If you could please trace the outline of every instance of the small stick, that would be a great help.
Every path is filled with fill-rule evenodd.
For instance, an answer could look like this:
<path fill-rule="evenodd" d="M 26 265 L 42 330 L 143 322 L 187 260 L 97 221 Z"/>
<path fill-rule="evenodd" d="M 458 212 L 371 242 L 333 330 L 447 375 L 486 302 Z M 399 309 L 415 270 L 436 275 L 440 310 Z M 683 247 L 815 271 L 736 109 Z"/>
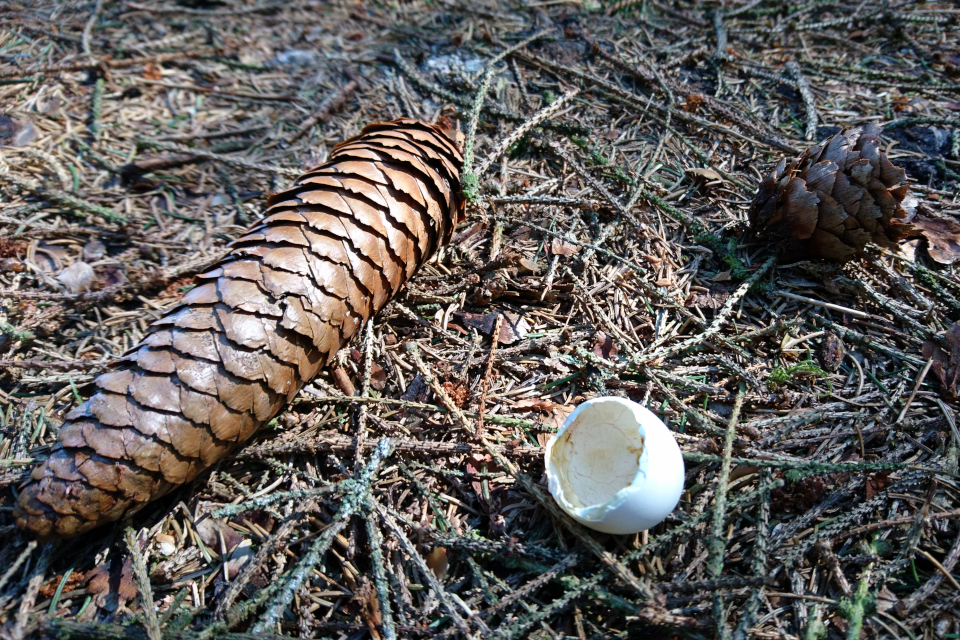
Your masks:
<path fill-rule="evenodd" d="M 103 0 L 96 0 L 96 3 L 91 15 L 85 25 L 82 34 L 82 45 L 85 55 L 89 58 L 93 57 L 90 41 L 92 31 L 95 24 L 99 17 L 102 8 Z"/>
<path fill-rule="evenodd" d="M 724 18 L 724 12 L 722 8 L 717 8 L 712 13 L 712 23 L 716 34 L 717 44 L 716 52 L 714 58 L 718 61 L 725 61 L 728 57 L 727 53 L 728 39 Z"/>
<path fill-rule="evenodd" d="M 747 293 L 750 289 L 773 265 L 778 257 L 775 253 L 751 275 L 730 297 L 725 303 L 711 325 L 701 333 L 679 343 L 661 350 L 645 354 L 640 354 L 630 359 L 629 363 L 622 367 L 634 366 L 666 357 L 673 354 L 679 353 L 691 347 L 704 342 L 720 331 L 733 312 L 734 307 Z M 791 296 L 794 294 L 781 294 Z"/>
<path fill-rule="evenodd" d="M 0 579 L 0 592 L 2 590 L 11 577 L 33 552 L 37 545 L 36 540 L 31 540 L 13 563 L 7 570 Z"/>
<path fill-rule="evenodd" d="M 100 369 L 108 366 L 109 362 L 93 362 L 84 360 L 68 361 L 17 360 L 4 359 L 0 361 L 0 368 L 4 369 L 11 368 L 52 369 L 60 369 L 64 370 L 79 369 Z"/>
<path fill-rule="evenodd" d="M 493 76 L 493 66 L 490 66 L 484 74 L 470 110 L 463 157 L 462 178 L 462 192 L 469 202 L 476 202 L 479 197 L 479 174 L 473 171 L 474 149 L 476 138 L 476 131 L 481 110 Z"/>
<path fill-rule="evenodd" d="M 579 93 L 580 89 L 572 89 L 550 104 L 539 111 L 522 124 L 509 135 L 498 143 L 493 151 L 489 153 L 486 159 L 476 170 L 476 176 L 482 176 L 486 173 L 493 161 L 506 151 L 509 147 L 518 141 L 531 130 L 560 110 L 565 104 Z"/>
<path fill-rule="evenodd" d="M 41 197 L 48 198 L 80 215 L 94 214 L 121 225 L 127 223 L 127 218 L 117 213 L 112 209 L 90 203 L 78 197 L 61 190 L 52 188 L 44 188 L 36 184 L 18 177 L 10 173 L 0 174 L 0 180 L 5 180 L 20 188 L 31 192 Z"/>
<path fill-rule="evenodd" d="M 960 584 L 952 575 L 936 558 L 926 551 L 919 548 L 914 549 L 928 559 L 947 579 L 954 587 L 956 590 L 960 591 Z"/>
<path fill-rule="evenodd" d="M 94 143 L 99 141 L 101 125 L 100 124 L 105 80 L 102 75 L 98 75 L 92 90 L 91 103 L 90 135 Z"/>
<path fill-rule="evenodd" d="M 468 638 L 476 637 L 454 603 L 450 595 L 428 566 L 416 547 L 404 533 L 400 525 L 384 506 L 375 500 L 370 499 L 370 503 L 405 552 L 413 561 L 461 633 Z M 490 630 L 476 614 L 471 611 L 471 619 L 478 625 L 485 636 L 489 636 Z"/>
<path fill-rule="evenodd" d="M 600 205 L 597 201 L 577 198 L 553 197 L 549 196 L 491 196 L 486 198 L 486 201 L 497 204 L 513 204 L 520 205 L 525 204 L 534 205 L 557 206 L 563 206 L 571 208 L 593 210 L 595 211 L 600 209 Z"/>
<path fill-rule="evenodd" d="M 787 292 L 778 292 L 778 296 L 786 297 L 801 302 L 821 307 L 841 313 L 864 319 L 870 319 L 874 318 L 871 314 L 851 308 L 838 305 Z"/>
<path fill-rule="evenodd" d="M 146 565 L 146 560 L 143 555 L 136 535 L 131 528 L 126 528 L 124 538 L 131 555 L 134 572 L 138 586 L 145 627 L 149 640 L 162 640 L 162 636 L 153 597 L 150 580 Z"/>
<path fill-rule="evenodd" d="M 123 68 L 152 62 L 156 64 L 187 58 L 193 58 L 215 53 L 215 49 L 211 47 L 206 47 L 198 50 L 172 53 L 163 53 L 139 57 L 120 59 L 113 59 L 98 61 L 88 59 L 81 62 L 72 62 L 49 65 L 32 70 L 10 69 L 0 70 L 0 78 L 11 78 L 27 73 L 34 75 L 50 75 L 67 71 L 76 71 L 101 67 L 113 68 Z"/>
<path fill-rule="evenodd" d="M 185 154 L 190 154 L 231 165 L 265 172 L 269 172 L 292 177 L 298 177 L 302 172 L 296 169 L 275 166 L 251 161 L 243 159 L 184 146 L 142 138 L 138 138 L 136 143 L 140 146 L 155 148 Z"/>
<path fill-rule="evenodd" d="M 382 548 L 383 542 L 378 520 L 368 516 L 365 520 L 368 541 L 370 548 L 370 559 L 374 574 L 374 581 L 381 614 L 381 627 L 385 640 L 396 640 L 397 634 L 392 612 L 392 606 L 390 600 L 390 590 Z"/>
<path fill-rule="evenodd" d="M 806 115 L 806 130 L 804 136 L 806 140 L 813 140 L 816 130 L 818 122 L 818 117 L 816 107 L 816 101 L 812 93 L 809 82 L 804 75 L 798 63 L 794 60 L 791 60 L 786 63 L 786 68 L 797 81 L 797 87 L 803 101 Z"/>
<path fill-rule="evenodd" d="M 905 417 L 914 399 L 925 379 L 933 364 L 934 360 L 931 356 L 926 363 L 917 380 L 914 387 L 901 412 L 893 424 L 896 425 L 900 424 Z"/>
<path fill-rule="evenodd" d="M 373 326 L 373 321 L 368 319 L 364 340 L 364 367 L 361 393 L 361 397 L 369 397 L 372 364 Z M 357 442 L 355 454 L 355 473 L 359 473 L 363 466 L 363 448 L 366 438 L 366 426 L 369 407 L 368 403 L 361 403 L 358 408 L 357 425 Z"/>
<path fill-rule="evenodd" d="M 453 415 L 463 428 L 472 434 L 477 434 L 477 429 L 464 414 L 462 410 L 455 404 L 443 387 L 425 364 L 420 356 L 419 347 L 415 341 L 406 342 L 406 351 L 413 359 L 419 373 L 441 401 L 445 408 Z"/>
<path fill-rule="evenodd" d="M 480 434 L 484 432 L 484 417 L 487 398 L 491 385 L 490 380 L 492 373 L 495 355 L 503 322 L 503 314 L 498 313 L 496 317 L 488 360 L 483 379 L 482 392 L 478 410 L 479 417 L 478 418 L 477 430 Z"/>

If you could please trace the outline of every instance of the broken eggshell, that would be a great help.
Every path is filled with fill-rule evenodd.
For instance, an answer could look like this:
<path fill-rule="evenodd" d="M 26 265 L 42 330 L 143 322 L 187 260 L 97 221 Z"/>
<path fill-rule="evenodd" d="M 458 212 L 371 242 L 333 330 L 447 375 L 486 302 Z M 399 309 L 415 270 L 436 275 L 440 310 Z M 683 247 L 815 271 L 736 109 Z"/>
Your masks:
<path fill-rule="evenodd" d="M 570 414 L 554 438 L 548 442 L 545 452 L 546 471 L 550 491 L 562 509 L 581 524 L 598 531 L 614 534 L 632 534 L 648 529 L 663 521 L 677 505 L 683 489 L 685 468 L 679 446 L 666 425 L 649 410 L 632 401 L 617 397 L 601 397 L 586 401 Z"/>

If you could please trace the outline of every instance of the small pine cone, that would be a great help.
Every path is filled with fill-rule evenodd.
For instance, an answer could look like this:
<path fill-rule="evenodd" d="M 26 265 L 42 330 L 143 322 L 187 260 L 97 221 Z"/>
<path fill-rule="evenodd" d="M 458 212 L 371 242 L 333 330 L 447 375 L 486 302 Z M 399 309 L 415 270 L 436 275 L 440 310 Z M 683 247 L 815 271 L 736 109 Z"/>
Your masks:
<path fill-rule="evenodd" d="M 787 166 L 785 159 L 762 181 L 749 213 L 752 230 L 774 240 L 784 240 L 788 252 L 799 258 L 821 258 L 842 262 L 861 255 L 868 241 L 890 249 L 909 234 L 912 228 L 901 220 L 906 217 L 904 201 L 909 191 L 904 170 L 892 164 L 880 148 L 880 125 L 871 124 L 864 128 L 847 129 L 806 151 Z"/>

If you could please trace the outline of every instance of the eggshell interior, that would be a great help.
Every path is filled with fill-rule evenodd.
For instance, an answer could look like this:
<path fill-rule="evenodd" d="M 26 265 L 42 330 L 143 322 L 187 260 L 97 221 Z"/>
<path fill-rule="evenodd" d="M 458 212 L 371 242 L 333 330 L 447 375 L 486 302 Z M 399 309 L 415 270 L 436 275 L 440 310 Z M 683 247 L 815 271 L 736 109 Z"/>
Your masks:
<path fill-rule="evenodd" d="M 581 404 L 569 417 L 545 449 L 545 463 L 550 492 L 564 511 L 580 523 L 599 531 L 616 534 L 636 533 L 662 522 L 676 506 L 683 491 L 684 469 L 682 454 L 672 433 L 654 413 L 634 402 L 620 397 L 599 397 Z"/>
<path fill-rule="evenodd" d="M 564 488 L 564 497 L 573 507 L 587 507 L 608 502 L 614 498 L 619 491 L 631 485 L 637 475 L 644 447 L 644 437 L 640 432 L 638 423 L 629 408 L 617 403 L 605 403 L 596 406 L 592 412 L 582 414 L 568 426 L 553 446 L 552 462 Z"/>

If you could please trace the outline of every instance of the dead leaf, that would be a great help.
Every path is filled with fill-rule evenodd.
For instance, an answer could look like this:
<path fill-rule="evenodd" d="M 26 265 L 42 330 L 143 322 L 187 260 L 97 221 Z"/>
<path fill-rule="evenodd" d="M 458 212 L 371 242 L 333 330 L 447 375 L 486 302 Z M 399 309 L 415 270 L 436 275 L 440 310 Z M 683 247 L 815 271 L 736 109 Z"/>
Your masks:
<path fill-rule="evenodd" d="M 900 254 L 908 261 L 912 263 L 916 263 L 916 257 L 921 241 L 920 239 L 914 239 L 903 242 L 899 247 Z"/>
<path fill-rule="evenodd" d="M 533 273 L 538 273 L 541 269 L 537 262 L 524 257 L 520 257 L 517 263 L 520 272 Z"/>
<path fill-rule="evenodd" d="M 177 550 L 177 541 L 176 537 L 168 534 L 158 533 L 153 540 L 156 542 L 159 553 L 164 556 L 171 556 Z"/>
<path fill-rule="evenodd" d="M 845 355 L 845 348 L 839 337 L 834 332 L 829 332 L 825 334 L 817 353 L 817 357 L 818 361 L 823 368 L 830 372 L 836 372 L 842 362 Z"/>
<path fill-rule="evenodd" d="M 31 122 L 16 120 L 4 114 L 0 114 L 0 145 L 20 147 L 25 146 L 38 137 L 37 131 Z"/>
<path fill-rule="evenodd" d="M 606 334 L 602 331 L 598 331 L 595 336 L 592 346 L 592 352 L 599 357 L 610 360 L 618 354 L 618 349 L 611 337 Z"/>
<path fill-rule="evenodd" d="M 387 380 L 387 375 L 385 369 L 375 362 L 372 362 L 370 373 L 370 386 L 377 391 L 381 391 L 385 388 Z M 360 366 L 361 376 L 363 375 L 363 371 L 365 356 L 356 349 L 350 349 L 351 358 Z"/>
<path fill-rule="evenodd" d="M 714 282 L 726 282 L 731 280 L 731 270 L 727 270 L 716 274 L 713 278 L 709 279 Z"/>
<path fill-rule="evenodd" d="M 552 255 L 567 256 L 573 255 L 580 251 L 580 246 L 567 242 L 559 238 L 554 238 L 551 243 L 550 247 Z"/>
<path fill-rule="evenodd" d="M 387 381 L 387 374 L 384 368 L 376 363 L 372 363 L 371 366 L 370 383 L 371 387 L 378 391 L 381 391 L 385 389 Z"/>
<path fill-rule="evenodd" d="M 118 554 L 111 554 L 111 559 L 107 562 L 96 567 L 85 575 L 87 582 L 86 592 L 95 597 L 95 602 L 97 606 L 108 611 L 114 611 L 123 604 L 135 598 L 138 593 L 133 571 L 132 559 L 128 556 L 124 557 Z"/>
<path fill-rule="evenodd" d="M 143 77 L 148 80 L 157 81 L 162 79 L 162 74 L 158 66 L 151 61 L 145 64 L 143 73 Z"/>
<path fill-rule="evenodd" d="M 469 389 L 461 382 L 455 382 L 447 381 L 442 384 L 444 390 L 458 408 L 462 408 L 466 404 L 469 394 Z"/>
<path fill-rule="evenodd" d="M 45 242 L 40 242 L 31 252 L 28 248 L 27 258 L 32 260 L 37 265 L 45 272 L 50 273 L 57 273 L 62 269 L 63 261 L 68 255 L 67 250 L 62 246 L 49 244 Z"/>
<path fill-rule="evenodd" d="M 691 93 L 686 95 L 684 103 L 681 107 L 683 110 L 691 113 L 696 112 L 705 101 L 705 96 L 699 93 Z"/>
<path fill-rule="evenodd" d="M 417 374 L 408 386 L 406 392 L 400 397 L 404 400 L 411 402 L 425 403 L 429 401 L 430 395 L 430 388 L 426 383 L 421 375 Z"/>
<path fill-rule="evenodd" d="M 380 640 L 381 636 L 380 632 L 383 622 L 379 601 L 376 590 L 367 576 L 361 576 L 360 581 L 360 585 L 355 591 L 354 597 L 358 601 L 360 605 L 371 636 L 375 640 Z"/>
<path fill-rule="evenodd" d="M 252 559 L 255 554 L 251 541 L 247 539 L 243 539 L 237 547 L 231 553 L 227 562 L 227 569 L 230 579 L 236 577 L 239 573 Z"/>
<path fill-rule="evenodd" d="M 935 341 L 929 340 L 925 341 L 922 346 L 922 355 L 927 359 L 933 359 L 931 370 L 940 383 L 942 393 L 948 398 L 957 398 L 957 385 L 960 374 L 960 322 L 956 322 L 945 332 L 944 341 L 948 351 L 944 351 Z"/>
<path fill-rule="evenodd" d="M 56 575 L 40 588 L 40 594 L 46 598 L 52 598 L 55 594 L 63 578 L 63 575 Z M 79 572 L 74 571 L 69 576 L 63 589 L 63 592 L 73 591 L 79 584 L 85 580 L 84 574 Z"/>
<path fill-rule="evenodd" d="M 722 183 L 723 179 L 721 175 L 716 171 L 709 168 L 693 168 L 685 170 L 685 173 L 695 177 L 704 179 L 709 184 L 717 184 Z"/>
<path fill-rule="evenodd" d="M 812 476 L 795 483 L 771 491 L 772 510 L 777 513 L 804 513 L 821 501 L 826 493 L 827 486 L 822 477 Z"/>
<path fill-rule="evenodd" d="M 548 413 L 554 410 L 554 408 L 560 405 L 551 401 L 538 398 L 526 398 L 517 401 L 513 407 L 520 410 L 527 409 L 531 409 Z"/>
<path fill-rule="evenodd" d="M 692 308 L 699 308 L 720 309 L 730 296 L 730 292 L 728 288 L 722 285 L 718 285 L 710 288 L 707 292 L 696 291 L 692 291 L 685 302 L 685 307 Z"/>
<path fill-rule="evenodd" d="M 523 316 L 510 312 L 496 312 L 485 314 L 481 314 L 466 312 L 457 312 L 453 314 L 455 320 L 468 327 L 473 327 L 488 336 L 492 335 L 498 314 L 504 316 L 498 339 L 499 344 L 509 345 L 521 340 L 530 330 L 529 324 Z"/>
<path fill-rule="evenodd" d="M 883 613 L 891 610 L 898 604 L 899 600 L 895 594 L 886 587 L 884 587 L 878 592 L 876 604 L 877 611 Z"/>
<path fill-rule="evenodd" d="M 222 535 L 226 553 L 228 554 L 240 545 L 242 539 L 235 530 L 222 520 L 211 517 L 206 517 L 199 520 L 195 525 L 196 530 L 204 544 L 218 554 L 222 554 L 224 550 L 220 541 L 220 536 Z"/>
<path fill-rule="evenodd" d="M 960 224 L 955 220 L 947 218 L 932 218 L 916 216 L 911 223 L 923 236 L 927 241 L 927 250 L 932 259 L 941 264 L 952 264 L 960 258 Z"/>
<path fill-rule="evenodd" d="M 889 477 L 891 473 L 888 471 L 883 471 L 870 476 L 865 483 L 865 499 L 869 500 L 884 490 L 890 483 Z"/>
<path fill-rule="evenodd" d="M 95 278 L 95 274 L 93 269 L 88 263 L 81 261 L 75 261 L 57 276 L 57 280 L 71 293 L 78 293 L 89 289 Z"/>
<path fill-rule="evenodd" d="M 81 258 L 84 262 L 91 263 L 101 260 L 107 255 L 107 247 L 103 242 L 97 239 L 92 239 L 85 244 L 82 250 L 82 254 Z"/>
<path fill-rule="evenodd" d="M 569 415 L 573 412 L 576 407 L 572 405 L 561 405 L 557 404 L 552 410 L 544 421 L 543 423 L 543 427 L 552 431 L 560 429 L 563 425 Z"/>
<path fill-rule="evenodd" d="M 101 267 L 97 267 L 96 272 L 97 279 L 102 288 L 106 288 L 115 287 L 126 283 L 127 279 L 123 265 L 105 265 Z"/>
<path fill-rule="evenodd" d="M 447 574 L 449 563 L 448 553 L 445 547 L 437 546 L 430 551 L 424 559 L 428 567 L 441 582 Z"/>

